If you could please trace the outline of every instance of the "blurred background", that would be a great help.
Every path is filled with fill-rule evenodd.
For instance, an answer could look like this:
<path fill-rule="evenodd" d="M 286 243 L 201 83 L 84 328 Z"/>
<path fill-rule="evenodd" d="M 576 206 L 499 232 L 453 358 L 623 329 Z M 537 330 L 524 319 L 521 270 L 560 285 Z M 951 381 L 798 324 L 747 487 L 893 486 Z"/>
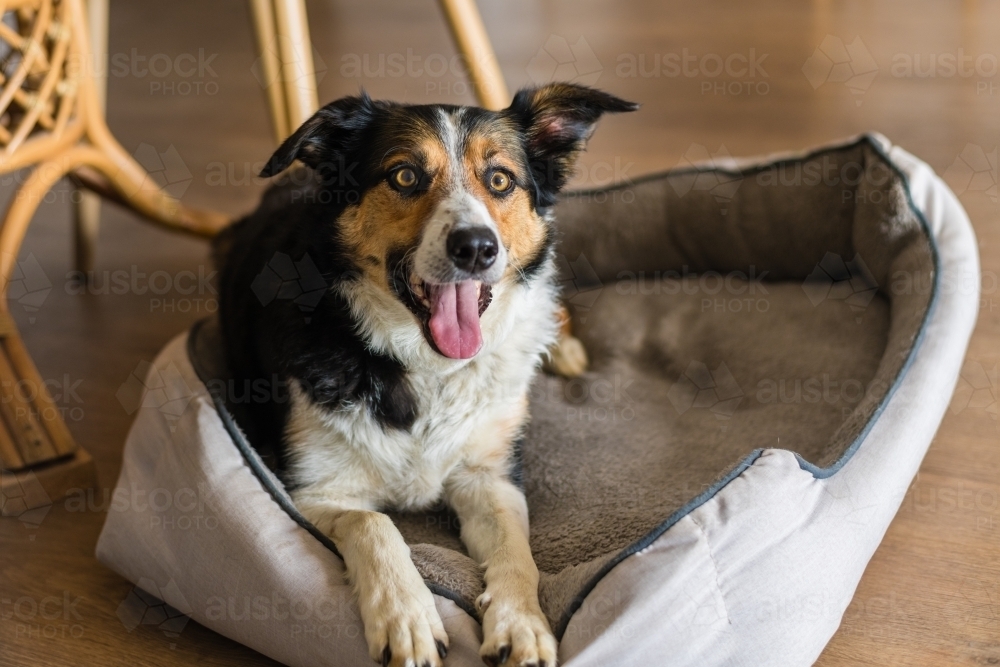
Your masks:
<path fill-rule="evenodd" d="M 572 184 L 599 185 L 693 162 L 800 149 L 860 132 L 877 131 L 930 164 L 960 196 L 979 237 L 983 272 L 981 315 L 955 402 L 881 547 L 877 553 L 820 665 L 980 665 L 1000 663 L 1000 435 L 997 419 L 997 370 L 1000 359 L 1000 209 L 997 190 L 1000 135 L 1000 1 L 772 1 L 768 2 L 517 0 L 478 4 L 510 90 L 554 80 L 574 80 L 643 104 L 639 113 L 603 119 Z M 122 447 L 132 416 L 119 390 L 166 342 L 218 308 L 207 244 L 138 222 L 135 214 L 105 203 L 93 277 L 88 288 L 74 281 L 70 230 L 73 190 L 63 182 L 39 209 L 18 259 L 32 274 L 34 298 L 10 304 L 20 331 L 44 378 L 51 378 L 71 433 L 97 460 L 98 488 L 91 508 L 55 503 L 39 526 L 6 519 L 0 522 L 0 592 L 5 599 L 67 597 L 74 614 L 59 620 L 0 616 L 0 664 L 266 665 L 271 661 L 192 623 L 170 637 L 153 626 L 127 627 L 116 613 L 133 586 L 97 563 L 92 552 L 120 465 Z M 254 176 L 276 147 L 247 3 L 242 0 L 111 0 L 106 121 L 119 141 L 167 191 L 186 204 L 238 215 L 253 208 L 266 183 Z M 309 0 L 308 7 L 320 104 L 365 89 L 374 97 L 414 103 L 476 102 L 437 4 L 431 0 Z M 0 176 L 0 198 L 5 206 L 20 176 Z M 765 613 L 807 614 L 823 601 Z M 114 274 L 132 286 L 115 290 Z"/>

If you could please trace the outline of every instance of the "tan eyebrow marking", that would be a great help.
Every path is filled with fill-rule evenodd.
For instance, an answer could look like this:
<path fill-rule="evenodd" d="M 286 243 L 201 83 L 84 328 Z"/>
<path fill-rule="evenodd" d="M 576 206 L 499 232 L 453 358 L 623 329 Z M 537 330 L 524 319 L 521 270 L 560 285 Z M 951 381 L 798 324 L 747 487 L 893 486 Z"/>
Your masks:
<path fill-rule="evenodd" d="M 379 164 L 380 166 L 385 163 L 385 161 L 403 152 L 408 152 L 409 149 L 403 146 L 394 146 L 386 150 Z"/>

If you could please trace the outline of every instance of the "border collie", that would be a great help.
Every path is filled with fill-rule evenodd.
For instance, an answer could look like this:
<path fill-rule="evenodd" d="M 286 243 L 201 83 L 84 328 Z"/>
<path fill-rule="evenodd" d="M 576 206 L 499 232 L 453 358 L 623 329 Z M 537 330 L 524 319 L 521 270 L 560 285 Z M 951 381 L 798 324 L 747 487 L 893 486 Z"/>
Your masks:
<path fill-rule="evenodd" d="M 486 590 L 477 600 L 484 636 L 480 654 L 488 664 L 555 667 L 558 647 L 537 599 L 538 572 L 529 549 L 527 501 L 509 476 L 513 446 L 528 419 L 528 387 L 548 349 L 553 350 L 549 363 L 564 376 L 582 373 L 587 359 L 581 345 L 566 333 L 555 281 L 553 205 L 602 113 L 632 111 L 638 106 L 603 92 L 572 84 L 558 83 L 518 92 L 509 108 L 499 111 L 447 105 L 412 105 L 372 100 L 366 95 L 342 98 L 322 108 L 280 146 L 261 173 L 276 176 L 297 160 L 304 164 L 309 183 L 269 189 L 259 209 L 222 233 L 215 245 L 220 267 L 220 314 L 230 370 L 239 379 L 280 378 L 289 384 L 290 400 L 276 412 L 257 411 L 271 426 L 292 500 L 303 515 L 332 540 L 342 556 L 358 600 L 370 655 L 385 666 L 441 666 L 449 641 L 430 592 L 412 562 L 407 545 L 384 510 L 419 510 L 443 501 L 457 513 L 468 554 L 485 567 Z M 316 290 L 293 286 L 290 298 L 261 299 L 255 280 L 276 255 L 291 259 L 298 268 L 300 284 L 311 280 Z"/>

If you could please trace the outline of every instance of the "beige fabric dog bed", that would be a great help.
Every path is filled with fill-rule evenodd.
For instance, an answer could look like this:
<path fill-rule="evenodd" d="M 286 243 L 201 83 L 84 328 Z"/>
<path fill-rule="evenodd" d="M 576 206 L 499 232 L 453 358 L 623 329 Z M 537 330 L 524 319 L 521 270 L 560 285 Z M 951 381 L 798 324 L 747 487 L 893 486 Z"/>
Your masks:
<path fill-rule="evenodd" d="M 954 196 L 927 166 L 879 136 L 866 136 L 804 154 L 675 170 L 605 190 L 571 193 L 559 204 L 560 256 L 576 331 L 591 355 L 591 370 L 575 381 L 540 376 L 532 392 L 532 422 L 521 445 L 521 474 L 531 513 L 531 545 L 541 574 L 540 599 L 560 642 L 560 660 L 565 665 L 805 665 L 815 660 L 838 625 L 863 571 L 905 494 L 948 404 L 978 309 L 978 258 L 969 220 Z M 215 323 L 207 320 L 169 344 L 144 377 L 145 401 L 128 438 L 118 493 L 157 492 L 162 502 L 113 505 L 98 545 L 98 558 L 133 582 L 151 582 L 194 620 L 289 665 L 369 665 L 361 627 L 336 549 L 295 511 L 279 481 L 238 428 L 241 411 L 249 408 L 227 381 Z M 436 599 L 452 644 L 446 665 L 478 665 L 480 632 L 471 603 L 482 589 L 481 569 L 463 552 L 455 517 L 443 510 L 394 517 Z"/>

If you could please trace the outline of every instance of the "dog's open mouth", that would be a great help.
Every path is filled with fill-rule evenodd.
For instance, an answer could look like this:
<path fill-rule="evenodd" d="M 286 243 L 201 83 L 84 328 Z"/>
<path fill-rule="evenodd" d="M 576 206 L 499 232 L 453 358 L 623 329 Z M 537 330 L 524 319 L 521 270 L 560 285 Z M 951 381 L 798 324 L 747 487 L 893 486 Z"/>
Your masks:
<path fill-rule="evenodd" d="M 482 334 L 480 320 L 493 298 L 491 285 L 472 280 L 440 284 L 428 283 L 410 272 L 407 267 L 398 267 L 393 276 L 392 285 L 397 295 L 418 318 L 429 344 L 439 353 L 446 357 L 454 359 L 467 359 L 476 355 L 482 347 Z M 407 280 L 401 273 L 409 273 Z"/>
<path fill-rule="evenodd" d="M 437 350 L 444 356 L 455 359 L 467 359 L 476 355 L 482 346 L 480 319 L 489 303 L 491 287 L 478 281 L 468 280 L 454 283 L 432 284 L 417 280 L 411 283 L 411 290 L 417 301 L 427 315 L 425 329 Z"/>

